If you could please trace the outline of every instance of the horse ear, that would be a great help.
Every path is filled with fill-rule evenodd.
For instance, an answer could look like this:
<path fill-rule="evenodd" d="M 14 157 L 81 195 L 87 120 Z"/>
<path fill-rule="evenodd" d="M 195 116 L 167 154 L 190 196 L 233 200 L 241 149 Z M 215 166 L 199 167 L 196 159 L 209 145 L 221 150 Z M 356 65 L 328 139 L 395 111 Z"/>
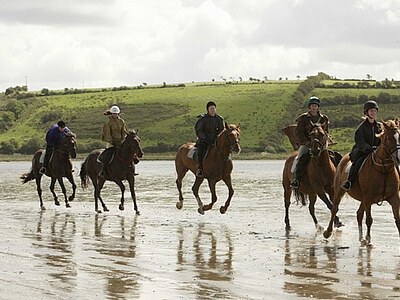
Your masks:
<path fill-rule="evenodd" d="M 385 129 L 385 130 L 389 129 L 390 126 L 383 120 L 381 120 L 381 122 L 383 125 Z"/>
<path fill-rule="evenodd" d="M 328 123 L 326 122 L 325 122 L 322 127 L 325 132 L 326 132 L 328 127 Z"/>
<path fill-rule="evenodd" d="M 138 129 L 135 130 L 137 135 L 139 133 L 139 129 Z"/>
<path fill-rule="evenodd" d="M 240 129 L 240 123 L 237 123 L 239 124 L 235 127 L 238 129 Z"/>
<path fill-rule="evenodd" d="M 227 122 L 225 121 L 224 120 L 225 125 L 225 129 L 227 129 L 228 131 L 229 127 L 229 126 Z"/>
<path fill-rule="evenodd" d="M 400 119 L 397 117 L 396 116 L 395 123 L 398 128 L 400 124 Z"/>

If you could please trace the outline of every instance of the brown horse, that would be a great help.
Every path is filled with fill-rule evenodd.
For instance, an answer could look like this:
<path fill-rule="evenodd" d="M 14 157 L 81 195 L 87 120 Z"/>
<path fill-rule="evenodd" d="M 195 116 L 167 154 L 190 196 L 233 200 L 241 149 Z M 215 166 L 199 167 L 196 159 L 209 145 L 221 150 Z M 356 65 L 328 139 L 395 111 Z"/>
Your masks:
<path fill-rule="evenodd" d="M 144 155 L 140 145 L 140 140 L 137 134 L 134 130 L 130 130 L 121 146 L 122 147 L 116 149 L 113 159 L 105 173 L 105 178 L 98 176 L 102 168 L 102 163 L 98 161 L 98 157 L 105 149 L 98 149 L 94 150 L 90 153 L 82 164 L 80 174 L 81 180 L 81 184 L 84 189 L 88 187 L 89 177 L 94 185 L 95 211 L 101 214 L 101 210 L 98 209 L 98 200 L 99 198 L 104 211 L 108 211 L 108 209 L 101 198 L 100 193 L 106 180 L 113 181 L 120 187 L 122 195 L 119 207 L 120 210 L 124 210 L 124 195 L 125 187 L 122 180 L 127 180 L 129 184 L 131 195 L 136 213 L 139 214 L 136 202 L 136 197 L 134 189 L 135 176 L 135 166 L 132 162 L 136 156 L 140 158 Z"/>
<path fill-rule="evenodd" d="M 220 206 L 220 213 L 224 214 L 228 208 L 234 192 L 232 185 L 231 176 L 233 165 L 231 155 L 232 152 L 240 153 L 239 134 L 240 123 L 236 126 L 232 124 L 228 125 L 225 121 L 225 128 L 218 136 L 215 143 L 209 147 L 208 153 L 203 162 L 204 177 L 196 177 L 195 183 L 192 187 L 192 191 L 196 198 L 199 206 L 198 211 L 200 214 L 204 214 L 204 211 L 210 210 L 213 206 L 217 199 L 215 187 L 218 181 L 223 180 L 229 189 L 229 195 L 224 206 Z M 199 165 L 192 159 L 188 157 L 188 151 L 194 147 L 194 143 L 186 143 L 179 148 L 175 160 L 175 165 L 177 174 L 177 178 L 176 182 L 179 193 L 179 200 L 175 206 L 180 210 L 183 206 L 182 181 L 188 170 L 196 174 Z M 207 205 L 203 205 L 198 193 L 200 186 L 205 178 L 207 178 L 212 197 L 211 203 Z"/>
<path fill-rule="evenodd" d="M 381 143 L 375 152 L 369 154 L 365 162 L 358 175 L 358 180 L 353 183 L 351 188 L 348 193 L 351 197 L 361 202 L 357 214 L 357 219 L 359 231 L 359 239 L 361 243 L 370 244 L 371 238 L 370 231 L 373 220 L 371 214 L 371 205 L 385 200 L 389 202 L 392 207 L 396 225 L 400 235 L 400 227 L 399 208 L 400 204 L 399 189 L 399 175 L 395 168 L 400 162 L 400 142 L 399 119 L 386 122 L 382 121 L 384 127 L 383 132 L 376 136 L 381 139 Z M 346 168 L 349 163 L 349 154 L 346 154 L 343 158 L 338 167 L 334 182 L 335 195 L 333 199 L 333 208 L 331 214 L 331 219 L 328 227 L 324 233 L 324 238 L 329 238 L 332 232 L 332 221 L 335 217 L 339 207 L 340 201 L 346 192 L 339 187 L 347 179 Z M 366 213 L 366 217 L 367 233 L 364 241 L 362 237 L 362 223 L 364 212 Z"/>
<path fill-rule="evenodd" d="M 54 190 L 56 180 L 58 181 L 64 195 L 66 207 L 70 207 L 68 200 L 72 202 L 75 197 L 76 185 L 74 182 L 72 172 L 72 166 L 71 157 L 76 158 L 76 136 L 72 133 L 65 134 L 57 148 L 53 149 L 53 154 L 45 174 L 51 178 L 50 189 L 54 198 L 55 205 L 59 206 L 60 204 Z M 45 210 L 42 199 L 41 180 L 42 176 L 39 172 L 42 166 L 39 160 L 44 150 L 40 148 L 34 155 L 32 161 L 32 166 L 30 172 L 22 175 L 21 178 L 24 183 L 36 179 L 37 191 L 39 196 L 41 209 Z M 62 177 L 66 177 L 72 185 L 73 191 L 72 195 L 67 200 L 66 190 Z"/>
<path fill-rule="evenodd" d="M 333 199 L 334 193 L 333 185 L 336 168 L 331 160 L 327 149 L 329 140 L 325 125 L 322 128 L 320 124 L 315 124 L 309 133 L 311 144 L 311 159 L 307 166 L 305 176 L 301 181 L 297 196 L 304 200 L 305 195 L 308 195 L 309 199 L 309 211 L 318 230 L 323 229 L 318 223 L 315 213 L 315 203 L 318 196 L 326 205 L 331 211 L 332 205 L 331 199 Z M 285 214 L 285 219 L 286 229 L 290 230 L 289 209 L 292 190 L 290 184 L 293 178 L 293 174 L 291 169 L 298 152 L 293 152 L 286 161 L 284 166 L 282 183 L 284 188 Z M 335 225 L 339 227 L 343 225 L 336 216 L 335 221 Z M 330 199 L 328 199 L 325 193 L 328 193 Z"/>

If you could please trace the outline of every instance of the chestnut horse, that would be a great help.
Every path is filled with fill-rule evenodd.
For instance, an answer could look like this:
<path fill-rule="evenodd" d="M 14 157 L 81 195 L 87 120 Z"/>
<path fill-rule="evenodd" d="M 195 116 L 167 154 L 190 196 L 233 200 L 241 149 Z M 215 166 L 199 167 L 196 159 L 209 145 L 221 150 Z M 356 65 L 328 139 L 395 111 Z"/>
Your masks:
<path fill-rule="evenodd" d="M 101 190 L 103 187 L 106 180 L 113 181 L 120 187 L 121 193 L 121 202 L 119 206 L 119 210 L 124 210 L 124 195 L 125 187 L 122 180 L 127 180 L 129 184 L 131 195 L 136 213 L 139 214 L 136 202 L 136 197 L 134 189 L 135 176 L 135 166 L 132 162 L 136 156 L 140 158 L 144 155 L 140 145 L 140 140 L 137 134 L 138 133 L 133 130 L 128 131 L 125 139 L 120 148 L 117 148 L 115 152 L 114 157 L 105 173 L 105 178 L 98 175 L 102 169 L 102 163 L 98 161 L 98 157 L 105 149 L 98 149 L 94 150 L 90 153 L 82 164 L 80 174 L 82 188 L 87 188 L 90 178 L 94 186 L 95 212 L 102 213 L 98 208 L 98 199 L 100 201 L 104 211 L 108 211 L 108 210 L 100 195 Z"/>
<path fill-rule="evenodd" d="M 45 174 L 51 178 L 50 189 L 54 198 L 55 205 L 59 206 L 60 204 L 54 190 L 56 180 L 58 181 L 64 195 L 66 207 L 70 207 L 68 201 L 72 201 L 75 197 L 76 185 L 73 178 L 71 157 L 76 158 L 76 136 L 72 133 L 66 133 L 61 140 L 60 144 L 53 150 L 53 154 Z M 25 183 L 35 179 L 36 180 L 37 190 L 39 196 L 41 209 L 45 211 L 45 206 L 43 205 L 41 183 L 42 174 L 38 173 L 42 166 L 43 165 L 39 161 L 44 150 L 40 148 L 34 155 L 32 161 L 32 166 L 30 172 L 22 175 L 21 178 L 24 184 Z M 63 182 L 63 177 L 66 177 L 72 185 L 73 193 L 67 200 L 66 189 Z"/>
<path fill-rule="evenodd" d="M 332 209 L 332 203 L 330 199 L 333 199 L 334 193 L 333 185 L 336 168 L 329 155 L 328 146 L 329 138 L 326 132 L 326 125 L 315 124 L 309 133 L 311 144 L 311 158 L 306 169 L 306 173 L 300 182 L 300 186 L 296 196 L 296 198 L 302 197 L 303 201 L 306 194 L 309 198 L 309 211 L 318 230 L 323 229 L 318 223 L 315 213 L 315 203 L 318 195 L 330 210 Z M 286 229 L 290 230 L 289 211 L 289 207 L 291 203 L 290 198 L 291 200 L 292 189 L 290 185 L 293 178 L 292 165 L 299 152 L 293 152 L 286 161 L 283 171 L 283 178 L 282 183 L 284 188 L 285 218 Z M 338 217 L 335 217 L 335 226 L 343 226 Z M 330 200 L 326 195 L 328 193 Z"/>
<path fill-rule="evenodd" d="M 223 180 L 229 189 L 229 195 L 224 206 L 220 206 L 220 213 L 224 214 L 228 208 L 234 192 L 232 185 L 231 176 L 233 165 L 231 156 L 231 152 L 240 153 L 239 134 L 240 123 L 236 126 L 232 124 L 228 125 L 225 121 L 225 128 L 218 136 L 214 145 L 209 146 L 208 153 L 203 162 L 204 177 L 197 177 L 192 188 L 193 193 L 197 200 L 198 204 L 198 212 L 203 215 L 205 211 L 210 210 L 213 206 L 217 199 L 215 187 L 218 181 Z M 186 143 L 179 148 L 175 160 L 175 165 L 177 174 L 177 178 L 176 182 L 179 193 L 179 200 L 176 205 L 179 210 L 183 207 L 182 181 L 188 170 L 196 174 L 198 167 L 196 161 L 188 157 L 188 151 L 194 147 L 195 143 Z M 211 204 L 203 205 L 198 193 L 200 186 L 205 178 L 207 178 L 212 197 Z"/>
<path fill-rule="evenodd" d="M 359 231 L 359 241 L 363 244 L 370 244 L 371 238 L 370 231 L 373 220 L 371 214 L 371 205 L 386 200 L 391 205 L 397 228 L 400 235 L 400 227 L 399 208 L 400 204 L 399 189 L 399 175 L 395 168 L 400 162 L 400 142 L 399 119 L 386 122 L 382 121 L 383 127 L 383 132 L 376 136 L 382 140 L 376 151 L 368 155 L 368 156 L 358 175 L 358 180 L 353 183 L 351 189 L 347 192 L 351 197 L 361 202 L 357 214 L 357 219 Z M 331 219 L 328 227 L 324 233 L 324 238 L 329 238 L 332 232 L 332 221 L 335 217 L 339 207 L 340 201 L 346 192 L 339 187 L 347 178 L 346 168 L 350 162 L 349 154 L 345 154 L 338 167 L 334 182 L 335 195 L 333 199 L 333 208 L 331 214 Z M 364 212 L 366 213 L 366 217 L 367 233 L 363 241 L 362 223 Z"/>

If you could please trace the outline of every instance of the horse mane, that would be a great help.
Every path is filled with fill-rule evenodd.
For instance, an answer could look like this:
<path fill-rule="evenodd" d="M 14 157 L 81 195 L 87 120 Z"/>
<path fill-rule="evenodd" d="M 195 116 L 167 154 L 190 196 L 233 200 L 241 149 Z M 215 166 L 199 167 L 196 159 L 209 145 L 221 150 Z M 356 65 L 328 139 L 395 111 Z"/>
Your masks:
<path fill-rule="evenodd" d="M 137 135 L 136 131 L 133 129 L 128 130 L 126 133 L 129 134 Z"/>
<path fill-rule="evenodd" d="M 76 138 L 76 135 L 72 132 L 68 132 L 64 134 L 66 135 L 64 136 Z"/>
<path fill-rule="evenodd" d="M 383 126 L 382 131 L 382 132 L 376 135 L 376 137 L 381 138 L 386 132 L 386 131 L 391 129 L 392 128 L 398 128 L 398 121 L 397 119 L 395 120 L 389 120 L 386 122 L 382 120 L 382 123 L 386 125 L 387 126 Z M 385 129 L 388 127 L 390 129 Z"/>

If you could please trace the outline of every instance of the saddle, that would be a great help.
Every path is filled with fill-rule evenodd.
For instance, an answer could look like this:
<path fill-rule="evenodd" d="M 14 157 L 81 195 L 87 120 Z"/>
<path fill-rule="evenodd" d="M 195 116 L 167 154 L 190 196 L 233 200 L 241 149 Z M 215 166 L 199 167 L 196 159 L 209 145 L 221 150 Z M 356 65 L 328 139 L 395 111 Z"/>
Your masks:
<path fill-rule="evenodd" d="M 366 161 L 369 156 L 368 154 L 367 156 L 364 157 L 366 158 L 360 158 L 362 159 L 362 163 L 361 163 L 359 168 L 354 170 L 354 173 L 358 175 L 361 171 L 363 167 L 364 166 Z M 353 162 L 349 161 L 351 162 L 346 166 L 345 171 L 346 174 L 348 174 L 353 163 L 356 163 L 355 168 L 357 168 L 357 162 Z"/>
<path fill-rule="evenodd" d="M 44 163 L 44 159 L 46 154 L 46 150 L 44 150 L 41 154 L 40 158 L 39 159 L 39 163 L 43 164 Z M 53 150 L 49 159 L 49 166 L 50 164 L 50 163 L 52 160 L 54 154 L 54 150 Z"/>
<path fill-rule="evenodd" d="M 101 163 L 109 161 L 108 162 L 110 165 L 115 156 L 115 153 L 117 148 L 115 147 L 111 147 L 104 150 L 98 155 L 97 160 L 97 161 Z"/>
<path fill-rule="evenodd" d="M 187 157 L 196 161 L 197 164 L 198 162 L 198 148 L 194 146 L 189 150 Z M 208 146 L 205 154 L 203 159 L 205 159 L 207 157 L 209 150 L 210 147 Z"/>

